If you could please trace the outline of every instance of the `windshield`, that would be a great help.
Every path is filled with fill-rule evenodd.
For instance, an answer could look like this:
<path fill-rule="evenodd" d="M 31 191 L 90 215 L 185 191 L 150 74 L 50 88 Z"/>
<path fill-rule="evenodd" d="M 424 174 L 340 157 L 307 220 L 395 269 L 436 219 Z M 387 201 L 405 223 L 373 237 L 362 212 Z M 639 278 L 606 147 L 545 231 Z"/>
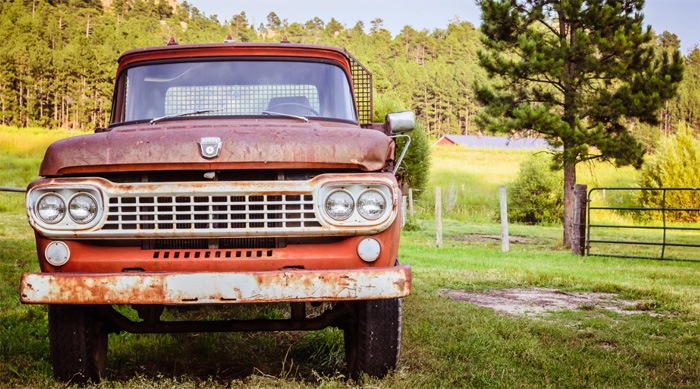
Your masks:
<path fill-rule="evenodd" d="M 113 122 L 124 122 L 190 116 L 256 116 L 293 115 L 306 118 L 320 117 L 358 122 L 347 76 L 341 68 L 331 64 L 316 62 L 307 62 L 240 60 L 210 61 L 158 64 L 148 64 L 129 68 L 121 79 L 125 92 L 120 117 L 115 118 Z"/>

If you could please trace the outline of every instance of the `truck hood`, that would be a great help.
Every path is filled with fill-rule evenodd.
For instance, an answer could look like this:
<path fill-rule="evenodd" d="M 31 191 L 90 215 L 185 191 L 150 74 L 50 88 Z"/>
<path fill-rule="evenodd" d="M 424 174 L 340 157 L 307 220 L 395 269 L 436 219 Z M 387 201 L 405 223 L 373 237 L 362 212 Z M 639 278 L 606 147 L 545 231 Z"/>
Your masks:
<path fill-rule="evenodd" d="M 74 174 L 134 171 L 258 169 L 357 169 L 365 171 L 377 171 L 384 167 L 387 160 L 392 158 L 394 145 L 391 139 L 380 131 L 360 128 L 356 125 L 336 123 L 298 123 L 287 119 L 267 118 L 263 120 L 235 120 L 189 120 L 174 122 L 161 122 L 153 125 L 135 124 L 117 127 L 108 132 L 78 136 L 57 141 L 48 148 L 40 169 L 40 176 L 59 176 Z M 204 158 L 199 142 L 208 137 L 221 138 L 221 148 L 218 157 Z"/>

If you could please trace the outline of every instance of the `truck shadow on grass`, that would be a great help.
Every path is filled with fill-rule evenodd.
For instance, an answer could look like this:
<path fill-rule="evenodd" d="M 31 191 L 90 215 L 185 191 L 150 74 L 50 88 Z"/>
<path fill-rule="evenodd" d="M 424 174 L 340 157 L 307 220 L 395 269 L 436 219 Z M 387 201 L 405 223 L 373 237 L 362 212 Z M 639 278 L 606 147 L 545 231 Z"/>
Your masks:
<path fill-rule="evenodd" d="M 312 385 L 329 377 L 343 379 L 347 376 L 342 331 L 334 328 L 327 328 L 321 331 L 299 332 L 186 333 L 182 334 L 133 334 L 125 332 L 109 334 L 109 348 L 107 360 L 107 373 L 104 379 L 107 386 L 114 385 L 138 386 L 142 383 L 164 382 L 166 387 L 180 383 L 211 383 L 217 386 L 229 387 L 233 381 L 248 381 L 253 378 L 284 379 L 308 383 Z M 23 305 L 14 309 L 0 310 L 0 387 L 65 387 L 52 379 L 46 321 L 46 309 L 42 306 Z"/>
<path fill-rule="evenodd" d="M 128 381 L 141 377 L 158 379 L 163 377 L 199 381 L 213 381 L 225 384 L 235 380 L 243 380 L 255 375 L 312 382 L 316 382 L 321 377 L 335 377 L 345 374 L 345 360 L 342 331 L 328 328 L 320 331 L 304 332 L 250 333 L 203 333 L 138 335 L 126 333 L 110 335 L 107 375 L 106 379 L 110 381 Z"/>

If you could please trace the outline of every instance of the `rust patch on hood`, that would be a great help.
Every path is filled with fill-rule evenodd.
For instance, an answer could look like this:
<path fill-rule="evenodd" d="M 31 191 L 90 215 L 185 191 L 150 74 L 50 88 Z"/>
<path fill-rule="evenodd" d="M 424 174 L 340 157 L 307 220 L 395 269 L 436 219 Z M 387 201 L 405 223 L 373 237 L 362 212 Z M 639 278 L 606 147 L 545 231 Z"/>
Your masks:
<path fill-rule="evenodd" d="M 273 169 L 332 168 L 377 171 L 385 167 L 387 156 L 392 154 L 393 142 L 383 132 L 361 128 L 356 125 L 333 123 L 297 123 L 292 120 L 267 118 L 263 120 L 234 120 L 192 120 L 173 122 L 162 122 L 154 125 L 138 124 L 117 127 L 109 132 L 78 136 L 57 141 L 48 148 L 40 170 L 41 176 L 60 176 L 68 174 L 129 171 L 224 169 Z M 219 157 L 207 159 L 202 156 L 199 143 L 203 137 L 218 137 L 223 141 Z"/>

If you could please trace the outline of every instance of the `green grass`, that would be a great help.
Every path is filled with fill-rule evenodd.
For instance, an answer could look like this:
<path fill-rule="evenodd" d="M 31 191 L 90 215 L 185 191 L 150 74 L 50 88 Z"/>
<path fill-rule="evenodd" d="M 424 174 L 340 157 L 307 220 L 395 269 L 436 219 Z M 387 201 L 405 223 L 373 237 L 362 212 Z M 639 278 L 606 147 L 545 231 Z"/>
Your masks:
<path fill-rule="evenodd" d="M 446 214 L 443 248 L 435 248 L 435 225 L 427 219 L 413 220 L 413 230 L 404 232 L 400 252 L 401 262 L 413 266 L 413 294 L 405 299 L 401 363 L 398 371 L 383 380 L 368 379 L 363 386 L 382 388 L 487 387 L 530 388 L 553 387 L 572 388 L 595 387 L 698 387 L 700 372 L 700 263 L 620 259 L 605 257 L 576 257 L 560 247 L 560 227 L 511 225 L 510 233 L 522 243 L 512 243 L 509 253 L 501 253 L 499 241 L 479 238 L 500 233 L 500 227 L 489 220 L 471 221 L 464 215 Z M 344 377 L 342 332 L 331 329 L 313 333 L 250 333 L 150 335 L 111 334 L 107 378 L 98 388 L 280 387 L 285 388 L 310 387 L 339 388 L 353 387 Z M 52 379 L 48 353 L 46 307 L 20 304 L 17 291 L 20 274 L 38 270 L 32 234 L 21 207 L 0 210 L 0 387 L 64 388 Z M 534 317 L 514 317 L 441 296 L 440 289 L 479 290 L 534 286 L 573 291 L 618 293 L 621 298 L 636 300 L 645 314 L 620 314 L 591 307 Z M 506 164 L 517 166 L 516 160 L 524 156 L 499 157 L 496 152 L 476 151 L 480 157 L 465 163 L 454 160 L 452 166 L 471 178 L 462 180 L 470 190 L 481 186 L 493 189 L 508 178 L 508 169 L 496 165 L 494 174 L 489 174 L 487 159 L 512 160 Z M 465 157 L 471 153 L 457 152 L 436 159 L 435 182 L 451 182 L 443 175 L 449 172 L 449 158 Z M 463 202 L 477 204 L 484 200 L 467 197 Z M 610 172 L 607 180 L 623 179 Z M 276 308 L 264 312 L 268 315 L 278 315 Z"/>

